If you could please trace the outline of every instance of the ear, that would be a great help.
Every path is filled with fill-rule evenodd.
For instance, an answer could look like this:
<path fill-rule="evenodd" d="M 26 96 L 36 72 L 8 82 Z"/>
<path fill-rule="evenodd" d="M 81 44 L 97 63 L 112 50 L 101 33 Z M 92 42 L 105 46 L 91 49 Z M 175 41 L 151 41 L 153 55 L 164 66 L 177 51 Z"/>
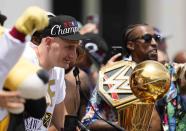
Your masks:
<path fill-rule="evenodd" d="M 52 43 L 52 38 L 51 37 L 47 37 L 45 38 L 44 39 L 45 43 L 47 47 L 51 45 L 50 44 Z"/>
<path fill-rule="evenodd" d="M 135 50 L 134 49 L 135 44 L 134 46 L 135 43 L 131 41 L 128 41 L 127 44 L 127 48 L 131 51 Z"/>

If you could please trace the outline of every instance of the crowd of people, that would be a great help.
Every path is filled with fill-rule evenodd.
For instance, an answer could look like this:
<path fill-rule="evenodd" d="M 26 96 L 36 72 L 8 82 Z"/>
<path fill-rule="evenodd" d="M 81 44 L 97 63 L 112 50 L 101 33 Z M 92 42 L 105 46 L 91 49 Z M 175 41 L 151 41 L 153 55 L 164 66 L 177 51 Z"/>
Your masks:
<path fill-rule="evenodd" d="M 66 131 L 85 130 L 97 131 L 104 130 L 108 131 L 121 130 L 125 130 L 125 127 L 120 127 L 118 121 L 116 110 L 105 102 L 98 92 L 98 84 L 99 70 L 104 66 L 108 65 L 112 66 L 121 54 L 116 54 L 105 61 L 106 57 L 110 52 L 108 46 L 105 41 L 100 35 L 97 25 L 90 23 L 80 27 L 77 20 L 73 17 L 68 15 L 55 15 L 38 7 L 30 7 L 17 20 L 14 27 L 7 29 L 3 26 L 6 16 L 0 14 L 0 83 L 1 87 L 0 96 L 0 129 L 5 129 L 4 122 L 6 115 L 3 110 L 18 108 L 25 104 L 25 99 L 21 97 L 19 91 L 4 91 L 4 82 L 8 73 L 20 58 L 23 57 L 30 61 L 33 65 L 37 65 L 46 70 L 49 76 L 47 96 L 45 97 L 47 104 L 44 114 L 41 119 L 30 115 L 23 116 L 24 131 Z M 144 61 L 149 60 L 158 61 L 164 65 L 170 73 L 171 79 L 171 84 L 168 93 L 161 99 L 156 102 L 155 105 L 149 127 L 149 131 L 182 131 L 186 130 L 186 56 L 186 52 L 182 51 L 175 56 L 173 64 L 168 57 L 166 38 L 162 38 L 160 31 L 156 28 L 147 24 L 134 24 L 129 26 L 124 31 L 122 35 L 122 46 L 125 52 L 125 56 L 123 57 L 123 61 L 132 61 L 137 64 Z M 25 38 L 27 35 L 31 35 L 31 40 L 26 42 Z"/>

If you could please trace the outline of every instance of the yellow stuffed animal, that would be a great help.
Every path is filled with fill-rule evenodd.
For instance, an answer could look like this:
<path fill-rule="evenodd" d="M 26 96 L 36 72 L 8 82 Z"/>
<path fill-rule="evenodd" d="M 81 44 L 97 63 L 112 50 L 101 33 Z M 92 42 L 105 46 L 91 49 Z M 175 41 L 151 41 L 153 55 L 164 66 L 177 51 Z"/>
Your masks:
<path fill-rule="evenodd" d="M 34 65 L 26 59 L 22 57 L 20 59 L 14 67 L 12 68 L 7 77 L 4 84 L 4 88 L 5 90 L 14 91 L 20 91 L 21 96 L 27 100 L 33 100 L 32 103 L 33 104 L 42 98 L 44 99 L 42 99 L 40 107 L 33 107 L 37 105 L 29 105 L 29 107 L 38 108 L 38 110 L 41 110 L 41 108 L 45 108 L 42 111 L 43 114 L 45 112 L 46 104 L 45 97 L 47 93 L 48 83 L 48 81 L 49 77 L 47 72 L 39 67 L 35 65 Z M 1 129 L 0 127 L 0 130 L 5 130 L 6 127 L 7 128 L 9 122 L 9 118 L 6 116 L 3 117 L 7 119 L 5 119 L 0 124 L 4 129 Z M 19 114 L 23 112 L 24 111 L 24 107 L 23 107 L 19 109 L 8 109 L 9 112 L 13 114 Z M 33 110 L 32 109 L 28 109 L 27 107 L 26 112 L 33 114 L 29 112 Z M 44 105 L 44 107 L 41 106 L 42 105 Z M 37 114 L 39 113 L 37 112 L 36 112 Z M 42 113 L 41 117 L 43 115 Z"/>
<path fill-rule="evenodd" d="M 38 66 L 34 65 L 29 61 L 23 57 L 20 58 L 20 59 L 14 67 L 12 68 L 7 77 L 4 84 L 4 89 L 12 91 L 20 91 L 22 97 L 26 99 L 39 99 L 45 96 L 46 96 L 47 92 L 48 75 L 47 72 L 42 69 Z M 24 109 L 20 109 L 18 110 L 9 110 L 10 112 L 15 113 L 19 113 L 23 112 Z"/>

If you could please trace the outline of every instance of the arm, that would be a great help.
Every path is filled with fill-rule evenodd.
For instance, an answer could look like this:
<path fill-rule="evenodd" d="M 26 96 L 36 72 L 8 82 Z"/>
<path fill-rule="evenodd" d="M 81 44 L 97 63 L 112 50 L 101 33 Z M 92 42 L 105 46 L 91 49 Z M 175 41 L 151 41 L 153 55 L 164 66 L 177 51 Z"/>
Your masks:
<path fill-rule="evenodd" d="M 100 104 L 102 99 L 100 97 L 98 94 L 97 89 L 95 88 L 92 94 L 92 96 L 90 100 L 90 101 L 93 107 L 95 109 L 93 110 L 91 106 L 90 107 L 90 102 L 86 108 L 86 113 L 82 120 L 83 124 L 89 128 L 90 128 L 91 131 L 94 130 L 92 131 L 97 131 L 97 130 L 99 131 L 103 129 L 103 130 L 114 131 L 115 128 L 111 126 L 102 120 L 99 120 L 99 117 L 97 115 L 98 114 L 103 118 L 105 119 L 106 118 L 103 112 L 100 110 L 98 105 Z M 97 114 L 93 111 L 96 110 Z M 115 123 L 113 122 L 113 124 L 117 124 Z"/>
<path fill-rule="evenodd" d="M 149 131 L 162 131 L 162 129 L 161 120 L 159 115 L 155 107 L 152 113 L 151 122 L 150 121 Z"/>
<path fill-rule="evenodd" d="M 89 129 L 92 131 L 98 131 L 102 130 L 111 131 L 116 131 L 116 129 L 110 125 L 105 122 L 101 120 L 98 120 L 94 121 L 91 125 L 90 123 Z M 116 125 L 118 124 L 116 123 L 112 123 Z"/>
<path fill-rule="evenodd" d="M 54 121 L 56 120 L 52 120 L 51 125 L 48 130 L 49 131 L 57 131 L 56 127 L 54 126 L 53 121 Z M 64 104 L 64 115 L 68 115 L 68 113 Z M 55 119 L 54 117 L 53 119 Z M 64 123 L 64 120 L 63 121 Z"/>
<path fill-rule="evenodd" d="M 65 112 L 65 108 L 64 101 L 56 105 L 54 111 L 53 115 L 52 122 L 57 129 L 57 130 L 61 131 L 60 130 L 65 127 L 64 126 Z"/>
<path fill-rule="evenodd" d="M 55 105 L 54 109 L 51 123 L 53 124 L 58 131 L 62 131 L 64 128 L 64 124 L 65 114 L 66 112 L 64 100 L 66 93 L 66 84 L 64 78 L 64 69 L 59 67 L 56 67 L 54 68 L 57 74 L 58 77 L 58 75 L 60 76 L 59 79 L 57 77 L 57 83 L 58 83 L 55 88 L 57 89 L 56 92 L 56 98 Z"/>

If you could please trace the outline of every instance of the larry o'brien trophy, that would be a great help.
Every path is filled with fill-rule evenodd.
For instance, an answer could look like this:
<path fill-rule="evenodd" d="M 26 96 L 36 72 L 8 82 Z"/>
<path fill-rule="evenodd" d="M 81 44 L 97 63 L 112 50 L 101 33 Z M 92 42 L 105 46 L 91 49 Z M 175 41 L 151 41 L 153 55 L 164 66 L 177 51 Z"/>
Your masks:
<path fill-rule="evenodd" d="M 150 60 L 137 64 L 139 65 L 135 65 L 135 63 L 126 61 L 120 61 L 111 66 L 107 66 L 103 67 L 100 71 L 99 78 L 99 86 L 98 91 L 102 98 L 116 110 L 118 114 L 118 122 L 120 126 L 125 128 L 125 130 L 130 131 L 148 131 L 153 109 L 154 109 L 154 105 L 156 100 L 163 97 L 165 93 L 169 90 L 170 82 L 170 75 L 167 69 L 163 65 L 155 61 Z"/>

